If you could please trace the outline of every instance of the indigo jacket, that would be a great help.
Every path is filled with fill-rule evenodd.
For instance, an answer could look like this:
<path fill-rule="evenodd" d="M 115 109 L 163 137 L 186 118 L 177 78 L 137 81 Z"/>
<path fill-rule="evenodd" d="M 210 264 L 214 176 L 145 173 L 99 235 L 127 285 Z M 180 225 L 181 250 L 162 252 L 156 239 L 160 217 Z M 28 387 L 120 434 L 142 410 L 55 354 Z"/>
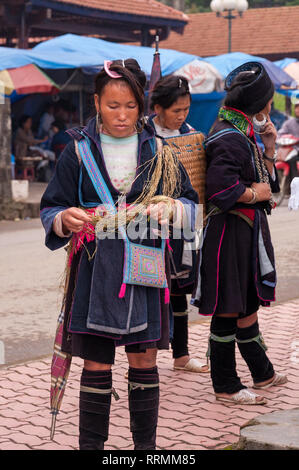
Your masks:
<path fill-rule="evenodd" d="M 94 334 L 115 339 L 117 344 L 128 344 L 158 340 L 161 336 L 161 298 L 164 294 L 162 289 L 128 285 L 124 298 L 119 298 L 119 291 L 122 283 L 124 251 L 124 241 L 117 239 L 92 240 L 86 243 L 86 249 L 82 249 L 77 260 L 78 265 L 68 326 L 68 332 Z M 46 234 L 45 245 L 53 251 L 69 243 L 70 238 L 59 238 L 52 229 L 53 221 L 57 213 L 70 207 L 96 207 L 101 203 L 83 164 L 79 162 L 75 149 L 74 141 L 68 144 L 57 163 L 56 171 L 41 200 L 41 218 Z M 146 127 L 139 136 L 137 175 L 141 175 L 134 181 L 126 199 L 127 204 L 133 203 L 140 194 L 149 175 L 149 170 L 144 170 L 144 164 L 153 158 L 152 142 L 154 138 L 153 129 Z M 120 194 L 113 186 L 106 169 L 101 147 L 100 138 L 96 131 L 95 119 L 93 119 L 82 129 L 74 129 L 68 132 L 74 140 L 80 140 L 83 132 L 89 137 L 93 155 L 115 202 L 117 202 Z M 180 168 L 182 182 L 180 198 L 190 204 L 197 202 L 197 196 L 185 171 Z M 148 239 L 143 243 L 153 246 L 156 241 Z M 91 260 L 87 253 L 95 253 Z M 156 194 L 161 194 L 161 187 Z"/>
<path fill-rule="evenodd" d="M 202 315 L 213 315 L 217 305 L 219 285 L 219 262 L 220 256 L 230 256 L 230 253 L 222 253 L 221 246 L 227 222 L 228 213 L 234 213 L 236 217 L 245 217 L 252 227 L 251 267 L 254 277 L 257 294 L 261 305 L 268 306 L 275 298 L 276 274 L 274 255 L 267 218 L 267 214 L 271 214 L 271 208 L 269 202 L 261 202 L 251 205 L 236 202 L 251 183 L 259 181 L 254 159 L 253 147 L 244 135 L 227 121 L 221 121 L 217 120 L 205 143 L 207 163 L 206 188 L 206 194 L 208 211 L 214 209 L 212 229 L 208 221 L 203 233 L 203 243 L 206 247 L 205 263 L 208 264 L 208 287 L 205 291 L 208 295 L 203 296 L 201 272 L 202 250 L 200 251 L 197 283 L 192 295 L 191 303 L 199 308 Z M 277 173 L 275 180 L 269 173 L 269 180 L 272 192 L 279 192 Z"/>

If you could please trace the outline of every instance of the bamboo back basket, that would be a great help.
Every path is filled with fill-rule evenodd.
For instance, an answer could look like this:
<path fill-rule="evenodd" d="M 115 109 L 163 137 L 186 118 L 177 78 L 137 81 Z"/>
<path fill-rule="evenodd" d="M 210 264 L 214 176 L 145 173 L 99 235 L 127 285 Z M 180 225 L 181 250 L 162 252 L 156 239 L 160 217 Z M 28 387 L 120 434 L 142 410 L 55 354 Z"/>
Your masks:
<path fill-rule="evenodd" d="M 206 159 L 204 145 L 203 145 L 205 138 L 204 134 L 197 132 L 191 132 L 193 133 L 184 134 L 174 137 L 167 138 L 165 139 L 171 148 L 172 152 L 175 153 L 180 162 L 182 163 L 187 172 L 193 187 L 197 192 L 199 197 L 199 203 L 203 205 L 203 216 L 204 218 L 206 213 L 205 202 L 205 189 L 206 167 Z"/>

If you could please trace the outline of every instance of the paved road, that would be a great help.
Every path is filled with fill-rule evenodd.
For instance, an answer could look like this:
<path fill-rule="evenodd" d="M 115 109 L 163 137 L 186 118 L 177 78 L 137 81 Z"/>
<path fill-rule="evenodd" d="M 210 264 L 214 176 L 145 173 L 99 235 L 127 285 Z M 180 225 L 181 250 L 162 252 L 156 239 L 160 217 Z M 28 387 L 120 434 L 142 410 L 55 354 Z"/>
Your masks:
<path fill-rule="evenodd" d="M 44 247 L 44 233 L 38 218 L 26 221 L 12 222 L 0 221 L 0 248 L 1 256 L 0 279 L 0 312 L 1 320 L 0 343 L 0 363 L 9 364 L 42 357 L 51 353 L 56 322 L 60 306 L 62 293 L 59 287 L 64 271 L 65 250 L 60 250 L 53 252 Z M 289 212 L 285 203 L 282 207 L 276 209 L 270 219 L 273 242 L 275 247 L 279 280 L 277 292 L 277 301 L 282 302 L 299 297 L 299 212 Z M 191 307 L 190 322 L 207 322 L 198 315 L 196 310 Z"/>
<path fill-rule="evenodd" d="M 51 352 L 56 321 L 61 300 L 60 280 L 64 270 L 64 250 L 52 252 L 45 247 L 43 230 L 38 219 L 28 220 L 29 221 L 11 222 L 0 222 L 0 245 L 1 257 L 0 280 L 1 289 L 0 294 L 0 304 L 1 326 L 0 340 L 4 343 L 5 363 L 10 363 L 42 356 Z"/>
<path fill-rule="evenodd" d="M 283 386 L 258 392 L 267 399 L 267 403 L 261 406 L 235 405 L 216 402 L 213 392 L 210 374 L 195 374 L 173 370 L 169 351 L 160 351 L 158 361 L 160 380 L 160 393 L 159 422 L 157 432 L 157 449 L 191 451 L 222 449 L 237 443 L 240 435 L 240 428 L 250 420 L 255 420 L 275 411 L 284 411 L 285 424 L 290 423 L 290 410 L 299 408 L 299 357 L 298 353 L 299 333 L 297 326 L 299 317 L 299 300 L 273 306 L 270 316 L 267 309 L 261 309 L 259 321 L 268 349 L 268 353 L 275 366 L 275 371 L 288 375 L 288 382 Z M 78 448 L 78 426 L 79 420 L 78 405 L 79 387 L 82 368 L 82 360 L 74 357 L 60 413 L 57 418 L 56 432 L 53 441 L 49 440 L 51 418 L 49 406 L 50 356 L 39 360 L 11 366 L 0 371 L 0 450 L 73 450 Z M 128 367 L 124 348 L 118 348 L 116 355 L 116 363 L 113 369 L 113 384 L 120 397 L 119 401 L 112 400 L 109 438 L 105 446 L 105 450 L 132 450 L 133 446 L 129 425 L 128 398 L 128 385 L 124 377 Z M 209 327 L 207 323 L 193 323 L 190 327 L 189 343 L 192 356 L 202 359 L 206 352 Z M 252 380 L 247 367 L 236 347 L 236 358 L 238 373 L 245 386 L 252 387 Z M 296 447 L 298 429 L 292 419 L 292 432 L 284 436 L 292 447 Z M 269 442 L 269 435 L 276 431 L 275 426 L 267 426 L 267 435 L 264 435 L 265 442 Z M 198 463 L 202 464 L 202 454 L 198 455 Z M 207 457 L 207 463 L 211 464 L 212 455 Z M 281 430 L 284 434 L 287 428 L 285 425 Z M 254 460 L 251 467 L 256 466 Z"/>

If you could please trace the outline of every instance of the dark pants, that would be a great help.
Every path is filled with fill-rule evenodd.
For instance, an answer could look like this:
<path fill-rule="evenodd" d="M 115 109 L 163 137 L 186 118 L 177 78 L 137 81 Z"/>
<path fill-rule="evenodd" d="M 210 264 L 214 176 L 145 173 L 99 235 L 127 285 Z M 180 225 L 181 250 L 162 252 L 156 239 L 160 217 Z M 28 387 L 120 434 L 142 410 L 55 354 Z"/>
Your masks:
<path fill-rule="evenodd" d="M 185 294 L 180 296 L 176 295 L 171 295 L 171 304 L 174 316 L 173 337 L 171 344 L 173 352 L 173 358 L 178 358 L 189 354 L 188 349 L 188 320 L 187 301 L 187 297 Z"/>

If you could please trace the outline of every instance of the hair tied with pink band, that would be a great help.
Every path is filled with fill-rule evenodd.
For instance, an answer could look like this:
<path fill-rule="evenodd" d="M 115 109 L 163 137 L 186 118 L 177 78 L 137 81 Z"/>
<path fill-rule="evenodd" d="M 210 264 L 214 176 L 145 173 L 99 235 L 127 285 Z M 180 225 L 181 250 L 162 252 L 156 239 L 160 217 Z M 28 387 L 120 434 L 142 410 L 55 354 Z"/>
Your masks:
<path fill-rule="evenodd" d="M 122 76 L 116 72 L 110 70 L 110 66 L 114 62 L 105 60 L 104 63 L 104 69 L 107 75 L 112 78 L 122 78 Z"/>

